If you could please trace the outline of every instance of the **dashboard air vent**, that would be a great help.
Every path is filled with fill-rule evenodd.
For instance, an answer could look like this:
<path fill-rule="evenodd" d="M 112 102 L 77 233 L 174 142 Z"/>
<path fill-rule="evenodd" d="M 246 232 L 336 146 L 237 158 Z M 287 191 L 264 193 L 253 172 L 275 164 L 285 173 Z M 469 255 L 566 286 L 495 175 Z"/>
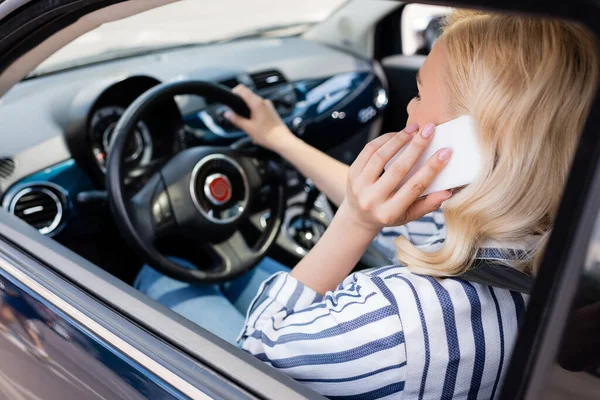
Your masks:
<path fill-rule="evenodd" d="M 34 185 L 19 190 L 10 200 L 8 206 L 8 210 L 13 214 L 38 230 L 42 234 L 49 235 L 56 231 L 63 219 L 63 203 L 61 199 L 54 189 L 46 186 L 38 185 Z"/>
<path fill-rule="evenodd" d="M 252 79 L 257 90 L 265 89 L 266 88 L 284 83 L 288 82 L 287 81 L 280 71 L 272 70 L 268 70 L 255 73 L 250 75 Z"/>
<path fill-rule="evenodd" d="M 14 171 L 15 167 L 15 162 L 12 158 L 6 157 L 0 157 L 0 179 L 6 179 L 11 176 Z"/>

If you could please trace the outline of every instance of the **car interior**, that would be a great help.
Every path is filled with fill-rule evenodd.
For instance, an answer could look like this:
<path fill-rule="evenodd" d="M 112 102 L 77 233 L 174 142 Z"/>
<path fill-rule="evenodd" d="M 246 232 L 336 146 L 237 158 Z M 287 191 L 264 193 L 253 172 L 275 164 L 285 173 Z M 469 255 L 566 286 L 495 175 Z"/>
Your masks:
<path fill-rule="evenodd" d="M 227 108 L 248 116 L 248 107 L 229 90 L 242 83 L 273 103 L 283 120 L 298 137 L 349 165 L 368 141 L 386 132 L 402 130 L 407 118 L 406 107 L 417 91 L 415 76 L 437 36 L 441 19 L 450 11 L 450 7 L 367 0 L 331 0 L 288 2 L 270 14 L 260 12 L 277 2 L 264 0 L 252 2 L 212 1 L 209 11 L 201 0 L 131 1 L 94 11 L 54 35 L 0 75 L 0 120 L 7 135 L 0 135 L 0 194 L 3 208 L 38 231 L 130 286 L 145 263 L 171 276 L 194 282 L 223 282 L 236 277 L 267 256 L 289 266 L 295 265 L 318 241 L 336 212 L 335 206 L 312 183 L 279 157 L 256 146 L 223 116 Z M 356 270 L 389 265 L 391 256 L 374 244 L 366 251 Z M 220 173 L 226 171 L 235 194 L 221 202 L 207 201 L 218 192 L 203 184 L 211 176 L 217 188 Z M 171 259 L 174 255 L 202 267 L 196 270 L 185 269 Z M 257 20 L 247 18 L 248 13 L 262 16 Z M 222 23 L 228 17 L 237 22 Z M 164 179 L 156 179 L 159 169 Z"/>
<path fill-rule="evenodd" d="M 130 285 L 145 260 L 129 240 L 118 240 L 124 233 L 119 227 L 128 214 L 114 215 L 109 206 L 111 176 L 107 176 L 108 150 L 115 127 L 129 106 L 150 89 L 170 82 L 205 81 L 230 89 L 242 83 L 273 102 L 285 122 L 305 141 L 349 164 L 367 142 L 385 130 L 399 129 L 406 119 L 405 107 L 416 91 L 415 74 L 425 56 L 395 56 L 378 61 L 305 37 L 316 22 L 263 27 L 206 42 L 156 43 L 112 49 L 99 47 L 98 54 L 79 54 L 93 35 L 105 35 L 107 43 L 120 30 L 151 23 L 157 15 L 173 14 L 178 17 L 199 7 L 195 2 L 185 1 L 164 6 L 102 27 L 81 36 L 43 62 L 4 96 L 0 115 L 9 130 L 24 132 L 18 141 L 7 137 L 3 147 L 1 190 L 3 208 Z M 214 212 L 228 214 L 232 208 L 244 207 L 242 218 L 219 234 L 229 218 L 218 215 L 206 226 L 197 226 L 192 230 L 210 232 L 212 243 L 219 243 L 237 229 L 252 248 L 263 237 L 270 238 L 259 258 L 267 254 L 286 265 L 294 265 L 317 241 L 335 212 L 332 205 L 310 182 L 270 154 L 257 154 L 246 168 L 281 177 L 271 182 L 250 182 L 249 199 L 241 198 Z M 121 195 L 127 198 L 140 192 L 150 177 L 183 150 L 191 148 L 222 149 L 251 146 L 243 144 L 245 135 L 222 117 L 226 108 L 235 106 L 208 89 L 188 87 L 183 84 L 164 94 L 143 111 L 122 150 L 125 162 L 116 179 L 123 182 Z M 198 265 L 210 266 L 216 262 L 214 251 L 197 252 L 194 245 L 207 242 L 204 238 L 193 235 L 174 235 L 163 232 L 155 244 L 161 253 L 188 259 Z M 374 248 L 364 259 L 363 267 L 384 265 L 389 261 Z M 282 210 L 273 210 L 279 185 L 285 190 Z M 331 0 L 326 12 L 333 13 L 344 2 Z M 33 107 L 36 113 L 35 118 L 22 118 Z M 158 202 L 157 193 L 153 193 L 146 206 Z M 384 118 L 389 101 L 395 112 Z"/>

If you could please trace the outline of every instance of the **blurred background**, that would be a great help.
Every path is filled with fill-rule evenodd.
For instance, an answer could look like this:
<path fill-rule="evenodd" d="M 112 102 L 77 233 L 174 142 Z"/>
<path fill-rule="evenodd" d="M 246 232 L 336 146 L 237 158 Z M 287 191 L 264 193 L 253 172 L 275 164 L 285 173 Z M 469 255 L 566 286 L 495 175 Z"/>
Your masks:
<path fill-rule="evenodd" d="M 305 0 L 300 2 L 289 0 L 254 0 L 250 1 L 224 0 L 210 2 L 191 0 L 183 0 L 169 4 L 117 21 L 107 23 L 81 36 L 44 61 L 36 70 L 41 73 L 45 70 L 61 69 L 99 55 L 119 57 L 122 51 L 135 49 L 142 50 L 152 47 L 162 47 L 175 45 L 223 41 L 243 35 L 254 35 L 268 33 L 279 36 L 287 34 L 298 34 L 327 18 L 345 4 L 348 0 Z M 401 30 L 403 53 L 407 55 L 428 53 L 428 42 L 434 41 L 440 18 L 450 12 L 451 8 L 419 4 L 408 4 L 402 14 Z"/>

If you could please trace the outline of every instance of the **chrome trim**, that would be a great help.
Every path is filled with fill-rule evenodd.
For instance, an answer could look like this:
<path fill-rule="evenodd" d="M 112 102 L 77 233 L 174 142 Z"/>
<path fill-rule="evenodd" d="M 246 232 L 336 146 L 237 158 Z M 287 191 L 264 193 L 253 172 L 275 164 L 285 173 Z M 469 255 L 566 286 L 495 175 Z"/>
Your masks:
<path fill-rule="evenodd" d="M 243 132 L 239 131 L 229 132 L 224 129 L 214 121 L 213 117 L 206 111 L 202 110 L 203 111 L 198 112 L 197 116 L 205 125 L 211 132 L 220 137 L 228 139 L 241 137 L 245 135 Z"/>
<path fill-rule="evenodd" d="M 268 220 L 270 217 L 270 212 L 265 212 L 260 218 L 259 222 L 262 229 L 266 229 L 268 221 Z"/>
<path fill-rule="evenodd" d="M 308 250 L 299 245 L 293 237 L 290 226 L 293 218 L 303 214 L 303 204 L 291 204 L 286 210 L 285 216 L 281 228 L 281 233 L 280 238 L 285 238 L 286 241 L 291 244 L 297 254 L 304 256 L 308 254 Z M 312 209 L 310 215 L 313 220 L 327 228 L 331 221 L 331 220 L 326 211 L 318 207 L 315 202 L 315 208 Z M 265 230 L 270 216 L 270 212 L 266 211 L 260 216 L 258 223 L 261 229 Z M 313 228 L 313 234 L 315 238 L 315 244 L 322 236 L 317 230 L 316 225 Z"/>
<path fill-rule="evenodd" d="M 153 147 L 152 136 L 148 127 L 144 121 L 141 120 L 137 122 L 134 132 L 137 148 L 133 156 L 126 159 L 126 162 L 137 162 L 137 165 L 142 166 L 148 165 L 152 159 L 154 149 Z M 115 127 L 118 122 L 118 120 L 110 124 L 105 130 L 102 135 L 102 149 L 106 156 L 103 164 L 96 159 L 96 154 L 93 154 L 97 164 L 104 174 L 107 170 L 106 163 L 112 142 L 112 135 L 110 141 L 108 141 L 108 135 L 113 133 Z M 99 114 L 102 112 L 106 112 L 110 111 L 118 114 L 120 118 L 126 110 L 122 107 L 109 105 L 99 109 L 94 112 L 90 125 L 90 132 L 99 119 L 106 117 Z"/>
<path fill-rule="evenodd" d="M 296 241 L 290 238 L 289 234 L 287 234 L 287 230 L 282 224 L 281 230 L 285 235 L 286 240 L 287 240 L 293 249 L 298 255 L 303 256 L 307 255 L 309 253 L 305 249 L 297 244 Z M 266 212 L 260 217 L 259 222 L 260 226 L 263 230 L 267 228 L 268 218 L 270 218 L 270 212 Z M 280 239 L 283 235 L 279 235 Z"/>
<path fill-rule="evenodd" d="M 24 215 L 30 215 L 36 213 L 40 211 L 43 211 L 43 206 L 34 206 L 36 207 L 32 207 L 25 210 L 23 212 Z"/>
<path fill-rule="evenodd" d="M 226 175 L 219 173 L 215 173 L 217 174 L 212 174 L 208 176 L 204 184 L 204 193 L 211 202 L 216 205 L 220 205 L 224 204 L 231 199 L 232 195 L 231 194 L 233 189 L 230 181 Z M 210 186 L 215 179 L 224 179 L 227 183 L 229 192 L 227 198 L 223 200 L 217 200 L 213 195 L 211 191 Z"/>
<path fill-rule="evenodd" d="M 46 194 L 54 201 L 57 208 L 57 213 L 50 224 L 46 227 L 37 230 L 42 234 L 51 236 L 57 229 L 63 221 L 64 210 L 63 203 L 59 197 L 51 190 L 47 188 L 45 184 L 36 184 L 31 184 L 18 190 L 13 196 L 7 196 L 4 200 L 3 207 L 7 209 L 9 213 L 15 215 L 14 211 L 17 203 L 24 196 L 33 192 L 40 192 Z"/>
<path fill-rule="evenodd" d="M 119 337 L 55 294 L 38 282 L 3 258 L 0 258 L 0 268 L 22 283 L 42 298 L 64 313 L 92 333 L 109 344 L 129 358 L 143 367 L 187 396 L 193 399 L 211 399 L 211 397 L 186 381 L 182 378 Z"/>
<path fill-rule="evenodd" d="M 219 224 L 224 224 L 232 222 L 238 219 L 245 209 L 249 200 L 249 184 L 247 176 L 242 167 L 231 157 L 221 154 L 212 154 L 200 160 L 193 168 L 190 183 L 190 194 L 193 202 L 198 211 L 206 218 L 210 221 Z M 214 217 L 213 210 L 205 211 L 202 207 L 198 200 L 195 185 L 200 168 L 209 162 L 215 160 L 222 160 L 233 166 L 241 175 L 244 186 L 244 197 L 237 209 L 232 211 L 232 215 L 224 219 L 218 219 Z M 236 207 L 236 205 L 234 205 L 230 210 Z"/>
<path fill-rule="evenodd" d="M 375 105 L 379 110 L 383 107 L 388 104 L 388 98 L 387 93 L 384 88 L 380 88 L 377 93 L 374 100 Z"/>
<path fill-rule="evenodd" d="M 210 114 L 204 110 L 198 112 L 197 116 L 206 126 L 208 128 L 214 133 L 218 135 L 223 137 L 227 137 L 227 134 L 221 126 L 216 123 Z"/>
<path fill-rule="evenodd" d="M 293 219 L 303 214 L 304 210 L 303 205 L 291 205 L 286 211 L 283 223 L 282 224 L 282 231 L 286 238 L 292 243 L 298 247 L 296 250 L 299 254 L 304 255 L 308 254 L 308 250 L 298 244 L 294 238 L 291 229 L 291 224 Z M 327 220 L 325 212 L 314 208 L 310 211 L 310 216 L 316 223 L 321 223 L 326 229 L 331 221 Z M 313 225 L 312 230 L 315 244 L 322 237 L 315 224 Z"/>
<path fill-rule="evenodd" d="M 134 136 L 136 144 L 135 150 L 133 154 L 125 159 L 126 162 L 132 162 L 137 160 L 144 151 L 143 140 L 140 133 L 136 130 L 134 132 Z M 115 121 L 108 126 L 105 130 L 102 136 L 102 144 L 107 154 L 110 150 L 110 137 L 114 130 L 116 126 L 118 121 Z"/>

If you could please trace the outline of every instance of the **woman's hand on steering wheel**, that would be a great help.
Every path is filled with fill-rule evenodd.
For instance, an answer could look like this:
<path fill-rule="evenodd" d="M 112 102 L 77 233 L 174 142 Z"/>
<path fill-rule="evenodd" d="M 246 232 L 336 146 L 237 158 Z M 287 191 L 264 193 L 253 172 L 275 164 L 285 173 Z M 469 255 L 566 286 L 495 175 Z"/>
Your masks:
<path fill-rule="evenodd" d="M 421 198 L 422 193 L 428 188 L 450 159 L 451 153 L 450 148 L 442 149 L 434 154 L 425 165 L 398 189 L 399 185 L 411 170 L 433 138 L 435 128 L 434 124 L 428 124 L 418 134 L 418 124 L 412 124 L 397 133 L 389 133 L 381 136 L 368 143 L 349 169 L 346 197 L 343 206 L 346 213 L 358 227 L 375 232 L 386 226 L 399 226 L 418 219 L 440 207 L 441 203 L 450 198 L 452 192 L 446 191 L 436 192 Z M 385 166 L 400 149 L 407 144 L 408 145 L 401 155 L 383 172 Z"/>
<path fill-rule="evenodd" d="M 233 109 L 240 115 L 250 118 L 250 111 L 243 99 L 229 91 L 226 87 L 203 81 L 178 81 L 157 85 L 138 97 L 127 109 L 115 127 L 107 164 L 106 182 L 109 204 L 121 233 L 149 265 L 175 279 L 190 282 L 221 282 L 233 279 L 251 269 L 264 257 L 279 233 L 285 209 L 285 175 L 267 165 L 265 156 L 246 151 L 247 142 L 226 147 L 199 146 L 186 148 L 159 165 L 135 195 L 126 190 L 125 179 L 128 172 L 125 165 L 125 152 L 127 141 L 134 133 L 139 120 L 163 101 L 178 95 L 194 95 L 206 97 Z M 214 261 L 209 265 L 199 265 L 197 269 L 191 269 L 179 264 L 161 252 L 165 247 L 158 248 L 156 243 L 170 237 L 173 244 L 182 238 L 195 246 L 194 253 L 204 252 Z M 253 205 L 264 188 L 271 193 L 268 206 L 270 217 L 265 228 L 250 245 L 242 235 L 241 224 L 248 220 L 255 211 Z"/>
<path fill-rule="evenodd" d="M 248 106 L 251 112 L 250 118 L 244 118 L 233 111 L 229 110 L 224 115 L 232 124 L 246 132 L 253 142 L 269 150 L 276 152 L 275 146 L 280 143 L 286 138 L 289 138 L 294 136 L 284 123 L 278 114 L 272 102 L 261 97 L 253 92 L 247 87 L 243 85 L 238 85 L 231 91 L 243 99 Z"/>

